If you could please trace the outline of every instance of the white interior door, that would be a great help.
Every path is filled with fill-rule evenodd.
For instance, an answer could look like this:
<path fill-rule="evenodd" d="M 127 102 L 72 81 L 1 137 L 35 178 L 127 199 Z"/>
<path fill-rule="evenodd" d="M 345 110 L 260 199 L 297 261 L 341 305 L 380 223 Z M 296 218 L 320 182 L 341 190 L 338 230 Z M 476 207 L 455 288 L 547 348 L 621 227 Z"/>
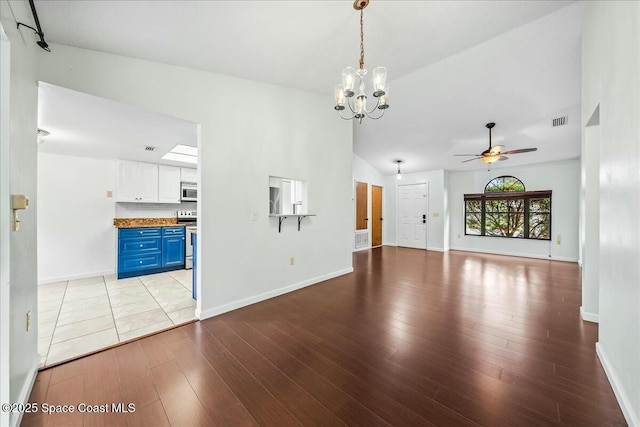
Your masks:
<path fill-rule="evenodd" d="M 402 185 L 398 187 L 398 246 L 426 249 L 427 226 L 426 222 L 427 216 L 427 184 Z"/>

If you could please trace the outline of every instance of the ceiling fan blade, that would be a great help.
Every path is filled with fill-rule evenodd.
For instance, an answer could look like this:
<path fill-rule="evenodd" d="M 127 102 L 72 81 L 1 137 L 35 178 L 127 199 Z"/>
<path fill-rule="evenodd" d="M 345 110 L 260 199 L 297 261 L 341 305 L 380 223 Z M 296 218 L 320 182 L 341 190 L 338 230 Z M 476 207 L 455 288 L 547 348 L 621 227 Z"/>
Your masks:
<path fill-rule="evenodd" d="M 502 161 L 507 160 L 508 158 L 507 156 L 501 155 L 499 159 L 497 160 Z"/>
<path fill-rule="evenodd" d="M 481 156 L 479 157 L 477 157 L 470 159 L 462 161 L 461 163 L 464 163 L 475 160 L 480 159 L 483 157 Z"/>
<path fill-rule="evenodd" d="M 477 154 L 454 154 L 454 156 L 480 156 Z"/>
<path fill-rule="evenodd" d="M 526 148 L 524 149 L 520 149 L 512 150 L 501 153 L 502 154 L 514 154 L 530 152 L 537 151 L 537 148 Z"/>

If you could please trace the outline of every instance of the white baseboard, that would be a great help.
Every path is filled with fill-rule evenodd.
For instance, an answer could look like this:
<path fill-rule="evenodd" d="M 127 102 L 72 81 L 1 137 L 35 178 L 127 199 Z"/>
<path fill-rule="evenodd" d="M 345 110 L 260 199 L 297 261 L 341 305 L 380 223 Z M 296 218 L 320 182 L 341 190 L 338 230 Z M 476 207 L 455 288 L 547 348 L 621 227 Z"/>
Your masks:
<path fill-rule="evenodd" d="M 605 350 L 601 344 L 597 341 L 596 346 L 596 352 L 598 356 L 613 390 L 628 425 L 632 427 L 640 427 L 640 414 L 635 413 L 634 409 L 629 398 L 623 388 L 619 378 L 609 360 Z"/>
<path fill-rule="evenodd" d="M 34 385 L 40 364 L 40 355 L 37 353 L 34 362 L 26 378 L 16 402 L 13 403 L 18 403 L 27 404 L 30 396 L 33 386 Z M 10 426 L 15 427 L 19 426 L 22 420 L 24 412 L 12 412 L 10 415 Z"/>
<path fill-rule="evenodd" d="M 389 246 L 396 247 L 397 245 L 397 243 L 395 242 L 383 242 L 383 246 Z"/>
<path fill-rule="evenodd" d="M 364 246 L 366 247 L 359 248 L 355 248 L 354 247 L 353 252 L 357 252 L 371 249 L 371 246 Z"/>
<path fill-rule="evenodd" d="M 445 252 L 445 250 L 444 248 L 436 247 L 427 247 L 426 250 L 433 251 L 441 252 Z"/>
<path fill-rule="evenodd" d="M 257 295 L 239 300 L 226 304 L 209 309 L 200 311 L 196 310 L 196 316 L 202 320 L 208 318 L 231 311 L 260 302 L 312 285 L 340 276 L 354 272 L 352 267 L 334 272 L 280 288 Z"/>
<path fill-rule="evenodd" d="M 577 258 L 572 258 L 566 257 L 542 255 L 538 254 L 518 253 L 512 253 L 504 251 L 487 250 L 481 249 L 483 250 L 472 248 L 463 248 L 453 247 L 449 250 L 470 252 L 491 254 L 509 256 L 542 259 L 558 261 L 571 262 L 578 262 Z"/>
<path fill-rule="evenodd" d="M 580 308 L 580 313 L 581 317 L 583 320 L 595 323 L 599 323 L 599 316 L 597 313 L 593 313 L 584 311 L 582 305 Z"/>
<path fill-rule="evenodd" d="M 38 285 L 40 285 L 59 282 L 72 280 L 89 278 L 98 276 L 102 276 L 115 274 L 115 270 L 108 270 L 110 271 L 105 271 L 89 273 L 84 273 L 77 275 L 56 277 L 50 278 L 46 278 L 38 280 Z"/>

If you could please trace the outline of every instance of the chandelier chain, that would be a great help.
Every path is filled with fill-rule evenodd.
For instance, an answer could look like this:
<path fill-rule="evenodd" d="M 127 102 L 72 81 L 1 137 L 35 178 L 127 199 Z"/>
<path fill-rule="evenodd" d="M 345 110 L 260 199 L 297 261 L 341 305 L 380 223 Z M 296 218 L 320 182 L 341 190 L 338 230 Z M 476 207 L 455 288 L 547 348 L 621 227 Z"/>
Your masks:
<path fill-rule="evenodd" d="M 359 61 L 360 69 L 364 69 L 364 52 L 363 31 L 363 9 L 360 9 L 360 59 Z"/>

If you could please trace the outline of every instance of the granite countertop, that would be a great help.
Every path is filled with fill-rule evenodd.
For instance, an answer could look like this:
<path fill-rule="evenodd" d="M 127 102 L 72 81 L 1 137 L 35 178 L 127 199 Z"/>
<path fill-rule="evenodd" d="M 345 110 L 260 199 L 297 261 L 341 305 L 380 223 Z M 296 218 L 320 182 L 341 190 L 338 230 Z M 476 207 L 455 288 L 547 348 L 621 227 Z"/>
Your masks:
<path fill-rule="evenodd" d="M 181 224 L 177 223 L 177 218 L 173 217 L 169 218 L 114 218 L 113 224 L 117 228 L 129 228 L 152 227 L 175 226 L 185 226 L 185 224 Z"/>

